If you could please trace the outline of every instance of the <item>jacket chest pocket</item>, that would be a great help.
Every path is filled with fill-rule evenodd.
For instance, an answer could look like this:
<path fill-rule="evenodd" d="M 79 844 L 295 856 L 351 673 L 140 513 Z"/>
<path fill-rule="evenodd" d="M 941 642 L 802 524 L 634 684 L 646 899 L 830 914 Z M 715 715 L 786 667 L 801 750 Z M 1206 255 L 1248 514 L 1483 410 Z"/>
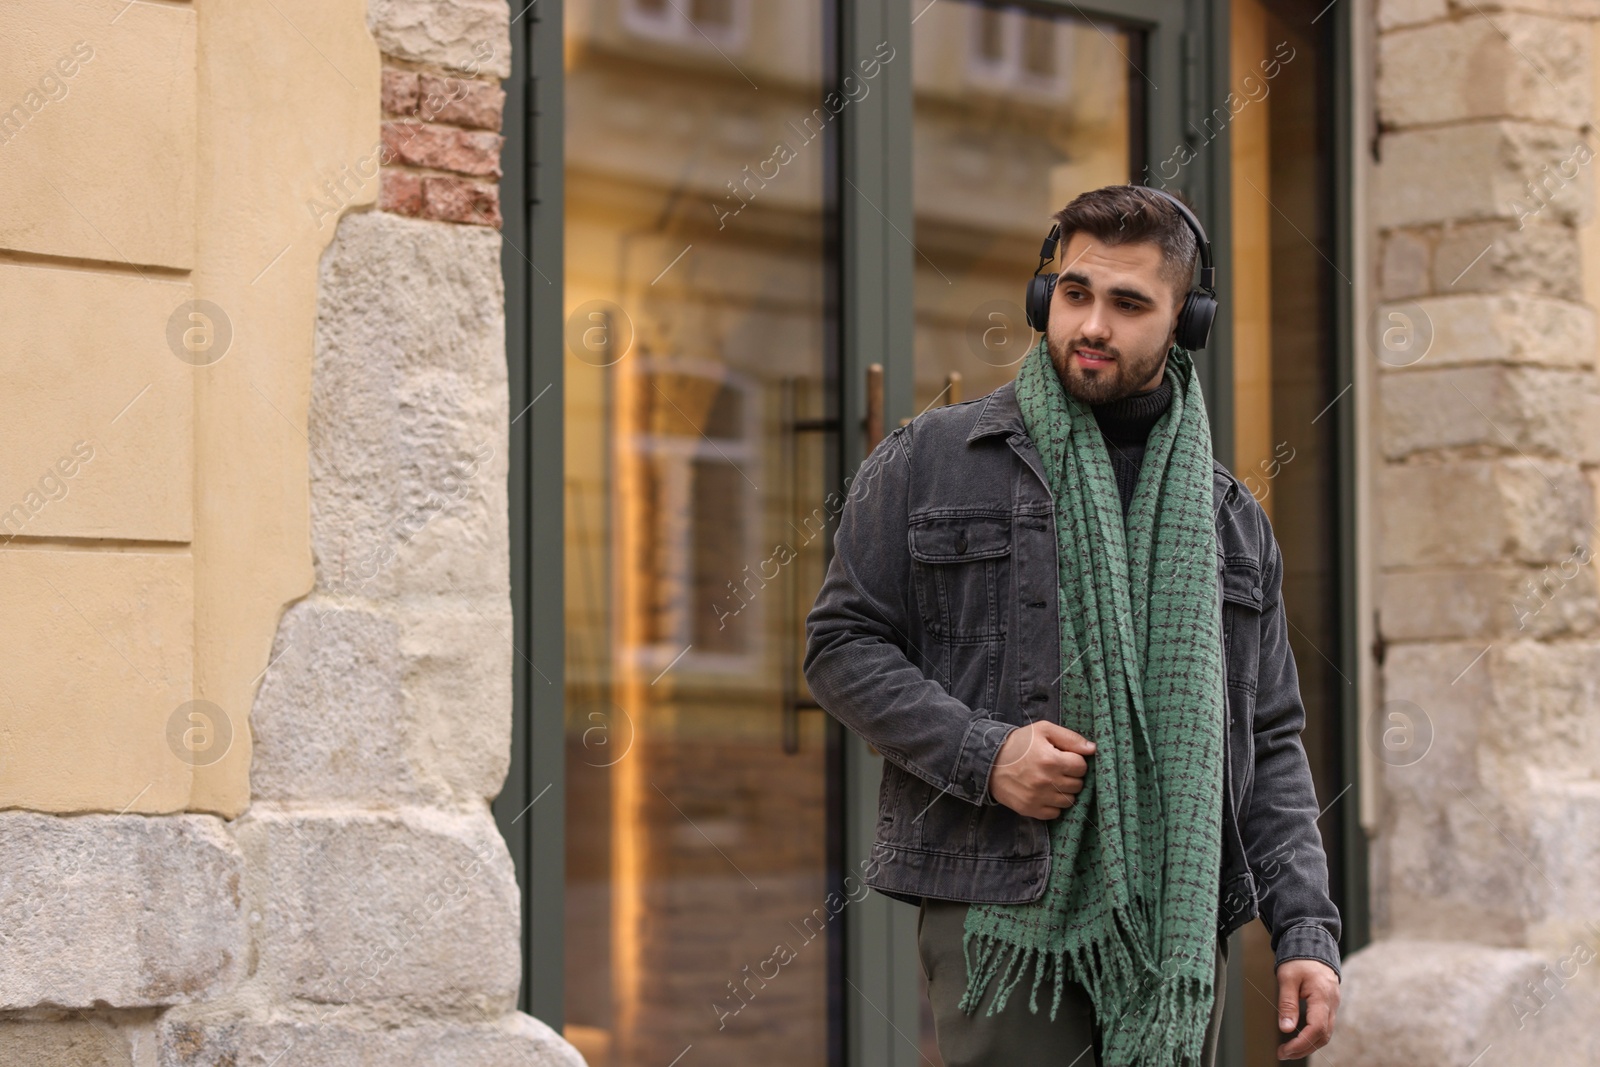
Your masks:
<path fill-rule="evenodd" d="M 1251 694 L 1255 691 L 1259 668 L 1261 615 L 1264 596 L 1259 570 L 1253 561 L 1229 557 L 1224 563 L 1221 575 L 1224 642 L 1227 653 L 1227 672 L 1230 685 L 1246 687 Z"/>
<path fill-rule="evenodd" d="M 1010 516 L 940 516 L 911 521 L 908 530 L 909 551 L 912 558 L 913 583 L 922 620 L 930 634 L 949 643 L 989 642 L 1005 637 L 1012 543 Z"/>
<path fill-rule="evenodd" d="M 1223 626 L 1229 723 L 1227 732 L 1231 765 L 1236 781 L 1234 800 L 1240 811 L 1247 804 L 1254 773 L 1254 714 L 1260 655 L 1261 620 L 1264 591 L 1260 583 L 1260 573 L 1253 561 L 1231 558 L 1225 561 L 1220 577 L 1223 613 Z"/>

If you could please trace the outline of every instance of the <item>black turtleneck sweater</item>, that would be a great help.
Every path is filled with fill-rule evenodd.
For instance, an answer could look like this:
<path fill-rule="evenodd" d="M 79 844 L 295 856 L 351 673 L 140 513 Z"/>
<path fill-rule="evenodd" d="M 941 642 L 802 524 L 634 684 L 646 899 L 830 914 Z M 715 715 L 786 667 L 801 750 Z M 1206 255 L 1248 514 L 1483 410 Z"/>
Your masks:
<path fill-rule="evenodd" d="M 1124 517 L 1131 505 L 1149 432 L 1170 405 L 1172 389 L 1168 375 L 1164 373 L 1161 381 L 1154 389 L 1091 407 L 1104 437 L 1121 499 Z"/>

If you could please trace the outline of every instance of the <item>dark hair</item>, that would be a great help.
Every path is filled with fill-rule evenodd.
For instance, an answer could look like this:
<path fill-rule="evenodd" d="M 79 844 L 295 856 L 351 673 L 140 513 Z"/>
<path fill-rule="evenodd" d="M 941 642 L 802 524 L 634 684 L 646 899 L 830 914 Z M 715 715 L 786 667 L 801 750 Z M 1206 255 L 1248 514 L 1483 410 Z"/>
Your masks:
<path fill-rule="evenodd" d="M 1162 254 L 1161 275 L 1172 287 L 1178 303 L 1191 286 L 1198 260 L 1198 247 L 1194 234 L 1175 206 L 1164 197 L 1143 187 L 1127 184 L 1107 186 L 1080 194 L 1052 217 L 1061 227 L 1059 250 L 1063 257 L 1073 234 L 1081 231 L 1107 245 L 1147 242 L 1157 244 Z"/>

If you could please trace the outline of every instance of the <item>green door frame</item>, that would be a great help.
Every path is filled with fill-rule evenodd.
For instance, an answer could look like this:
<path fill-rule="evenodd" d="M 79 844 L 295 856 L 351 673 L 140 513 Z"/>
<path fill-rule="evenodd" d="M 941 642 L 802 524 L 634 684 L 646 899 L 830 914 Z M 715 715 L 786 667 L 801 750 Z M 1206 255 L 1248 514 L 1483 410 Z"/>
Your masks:
<path fill-rule="evenodd" d="M 840 401 L 843 431 L 831 485 L 840 486 L 865 458 L 866 376 L 870 363 L 884 365 L 883 424 L 891 427 L 912 410 L 912 345 L 913 253 L 907 235 L 912 234 L 910 5 L 918 0 L 841 0 L 836 68 L 845 73 L 887 40 L 896 58 L 884 64 L 877 90 L 842 112 L 839 194 L 841 273 Z M 841 999 L 848 1064 L 910 1067 L 918 1063 L 919 997 L 914 911 L 874 892 L 843 913 L 846 987 Z M 844 859 L 846 869 L 856 869 L 871 855 L 881 763 L 860 738 L 846 732 L 843 757 Z"/>
<path fill-rule="evenodd" d="M 1333 141 L 1334 263 L 1344 278 L 1361 277 L 1355 256 L 1355 201 L 1353 189 L 1357 150 L 1355 114 L 1354 5 L 1333 3 L 1321 14 L 1332 19 Z M 1357 686 L 1347 686 L 1342 692 L 1340 753 L 1344 776 L 1351 781 L 1350 793 L 1340 821 L 1338 847 L 1343 861 L 1341 882 L 1342 954 L 1347 956 L 1371 942 L 1367 835 L 1359 817 L 1366 783 L 1360 779 L 1362 700 Z M 1367 653 L 1360 645 L 1358 622 L 1362 607 L 1358 597 L 1356 576 L 1361 562 L 1357 555 L 1358 463 L 1356 405 L 1338 404 L 1335 431 L 1337 485 L 1340 648 L 1340 669 L 1351 678 L 1367 677 L 1361 662 Z M 1354 384 L 1360 340 L 1354 318 L 1355 292 L 1350 286 L 1334 289 L 1334 381 Z"/>
<path fill-rule="evenodd" d="M 511 411 L 511 575 L 517 657 L 511 767 L 494 809 L 523 886 L 521 1008 L 559 1029 L 564 1015 L 563 970 L 564 831 L 563 438 L 563 10 L 559 0 L 510 0 L 513 72 L 506 84 L 504 174 L 501 186 Z M 839 414 L 847 430 L 864 425 L 866 366 L 885 365 L 885 425 L 913 414 L 912 79 L 909 59 L 912 21 L 938 0 L 839 0 L 836 70 L 846 71 L 886 40 L 905 61 L 884 63 L 878 89 L 841 113 Z M 1026 6 L 1075 14 L 1147 32 L 1129 88 L 1144 105 L 1140 158 L 1163 159 L 1179 144 L 1197 147 L 1208 101 L 1223 101 L 1229 91 L 1229 16 L 1227 0 L 1112 0 L 1108 6 L 1085 8 L 1070 0 L 1036 0 Z M 874 893 L 844 914 L 846 944 L 844 1014 L 848 1063 L 910 1067 L 918 1063 L 919 987 L 914 911 Z M 1221 293 L 1233 278 L 1228 127 L 1166 187 L 1183 191 L 1208 226 Z M 881 760 L 851 735 L 844 756 L 844 864 L 860 863 L 871 852 Z M 1233 320 L 1230 300 L 1223 299 L 1201 370 L 1218 454 L 1232 455 Z M 1351 5 L 1334 5 L 1338 98 L 1338 244 L 1335 257 L 1348 276 L 1350 259 L 1348 72 Z M 1339 409 L 1343 563 L 1343 617 L 1353 635 L 1353 404 Z M 1359 910 L 1347 925 L 1347 946 L 1366 943 L 1365 848 L 1358 820 L 1346 820 L 1346 899 Z M 1221 1063 L 1239 1062 L 1242 986 L 1237 972 L 1229 983 Z M 844 432 L 831 482 L 836 485 L 865 458 L 861 433 Z M 1349 294 L 1339 294 L 1339 371 L 1347 379 L 1355 347 L 1347 325 Z M 1355 767 L 1356 708 L 1345 708 L 1347 766 Z M 1353 638 L 1342 657 L 1353 667 Z M 1019 290 L 1031 264 L 1019 264 Z"/>
<path fill-rule="evenodd" d="M 505 282 L 510 414 L 509 514 L 514 648 L 514 706 L 510 765 L 505 785 L 492 808 L 510 850 L 522 892 L 521 926 L 522 982 L 518 1007 L 560 1031 L 564 1016 L 565 779 L 564 676 L 564 467 L 563 310 L 564 218 L 562 33 L 564 12 L 559 0 L 511 0 L 512 75 L 505 83 L 502 207 L 502 271 Z"/>

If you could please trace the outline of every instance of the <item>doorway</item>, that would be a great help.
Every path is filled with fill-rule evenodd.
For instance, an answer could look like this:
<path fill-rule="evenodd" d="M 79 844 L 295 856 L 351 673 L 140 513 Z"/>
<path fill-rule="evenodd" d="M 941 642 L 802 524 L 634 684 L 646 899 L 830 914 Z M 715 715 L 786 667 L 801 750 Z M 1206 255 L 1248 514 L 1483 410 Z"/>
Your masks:
<path fill-rule="evenodd" d="M 518 641 L 513 767 L 495 809 L 524 886 L 524 1008 L 562 1030 L 593 1064 L 938 1064 L 922 1020 L 914 909 L 847 888 L 871 849 L 880 758 L 814 706 L 800 673 L 804 620 L 822 576 L 843 485 L 867 453 L 869 427 L 893 426 L 930 406 L 978 396 L 1009 380 L 1032 339 L 1019 306 L 1051 213 L 1083 188 L 1150 177 L 1209 97 L 1227 92 L 1227 5 L 1151 0 L 993 4 L 967 0 L 581 0 L 512 5 L 514 73 L 508 88 L 503 208 L 512 390 L 513 593 Z M 1223 285 L 1231 269 L 1225 157 L 1213 150 L 1158 183 L 1183 192 L 1209 225 Z M 1225 306 L 1201 369 L 1219 449 L 1233 449 L 1233 327 Z"/>
<path fill-rule="evenodd" d="M 941 0 L 913 24 L 912 198 L 915 248 L 914 402 L 917 410 L 979 397 L 1014 379 L 1020 362 L 1040 338 L 1027 324 L 1021 298 L 1029 264 L 1035 263 L 1052 214 L 1084 190 L 1136 180 L 1144 168 L 1150 27 L 1106 17 L 1086 18 L 1076 6 L 1007 7 L 970 0 Z M 925 980 L 919 971 L 919 1044 L 926 1063 L 941 1067 Z"/>

